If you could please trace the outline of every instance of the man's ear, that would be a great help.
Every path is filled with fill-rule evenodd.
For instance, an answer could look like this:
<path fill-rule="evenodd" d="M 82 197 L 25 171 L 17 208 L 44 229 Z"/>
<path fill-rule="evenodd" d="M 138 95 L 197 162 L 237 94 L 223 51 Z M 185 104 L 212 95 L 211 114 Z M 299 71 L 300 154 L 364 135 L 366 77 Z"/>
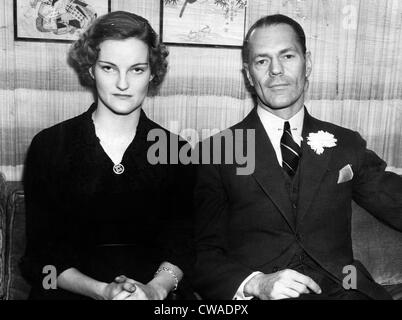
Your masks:
<path fill-rule="evenodd" d="M 253 80 L 249 70 L 249 66 L 248 63 L 243 63 L 243 70 L 249 82 L 250 86 L 254 86 Z"/>
<path fill-rule="evenodd" d="M 150 82 L 154 79 L 154 75 L 152 73 L 150 76 L 149 82 Z"/>
<path fill-rule="evenodd" d="M 310 76 L 312 71 L 312 67 L 311 52 L 307 51 L 305 55 L 306 73 L 306 78 L 310 78 L 308 77 Z"/>

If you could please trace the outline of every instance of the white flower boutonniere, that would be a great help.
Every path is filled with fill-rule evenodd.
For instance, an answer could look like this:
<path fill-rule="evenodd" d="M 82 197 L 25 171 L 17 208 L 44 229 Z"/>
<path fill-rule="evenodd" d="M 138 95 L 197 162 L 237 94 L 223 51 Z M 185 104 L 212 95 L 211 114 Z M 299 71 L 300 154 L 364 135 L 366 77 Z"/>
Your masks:
<path fill-rule="evenodd" d="M 328 148 L 335 147 L 336 145 L 337 140 L 334 136 L 334 135 L 329 133 L 321 130 L 316 133 L 309 133 L 309 135 L 307 138 L 307 144 L 313 149 L 316 154 L 320 155 L 324 152 L 324 148 Z"/>

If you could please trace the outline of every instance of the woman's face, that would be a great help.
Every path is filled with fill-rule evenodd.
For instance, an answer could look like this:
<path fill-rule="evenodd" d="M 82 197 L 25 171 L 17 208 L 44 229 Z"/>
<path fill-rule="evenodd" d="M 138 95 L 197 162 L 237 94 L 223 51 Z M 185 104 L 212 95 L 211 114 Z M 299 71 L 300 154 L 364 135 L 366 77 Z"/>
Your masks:
<path fill-rule="evenodd" d="M 91 73 L 95 80 L 98 97 L 98 108 L 106 108 L 116 114 L 123 115 L 130 114 L 141 106 L 147 94 L 149 83 L 152 79 L 151 71 L 149 63 L 148 46 L 141 40 L 134 38 L 128 38 L 123 40 L 105 40 L 99 46 L 99 53 L 98 58 L 91 71 Z"/>

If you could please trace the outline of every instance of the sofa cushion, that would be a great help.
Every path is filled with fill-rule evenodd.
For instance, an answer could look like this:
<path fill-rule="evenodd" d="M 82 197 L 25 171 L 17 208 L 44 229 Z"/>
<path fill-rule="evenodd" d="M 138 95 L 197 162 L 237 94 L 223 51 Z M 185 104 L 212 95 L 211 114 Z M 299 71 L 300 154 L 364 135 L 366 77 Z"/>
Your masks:
<path fill-rule="evenodd" d="M 4 176 L 0 172 L 0 301 L 4 297 L 5 291 L 5 272 L 4 268 L 5 262 L 5 250 L 6 228 L 6 199 L 7 192 L 6 184 Z"/>
<path fill-rule="evenodd" d="M 360 260 L 379 284 L 386 285 L 394 285 L 402 283 L 402 233 L 391 228 L 380 222 L 365 210 L 353 202 L 352 232 L 353 248 L 355 259 Z"/>
<path fill-rule="evenodd" d="M 23 191 L 17 189 L 11 192 L 8 198 L 7 205 L 7 239 L 6 262 L 6 279 L 5 298 L 9 300 L 20 300 L 27 299 L 29 293 L 30 287 L 21 274 L 19 266 L 20 259 L 24 253 L 26 237 L 25 232 L 25 208 L 24 195 Z"/>

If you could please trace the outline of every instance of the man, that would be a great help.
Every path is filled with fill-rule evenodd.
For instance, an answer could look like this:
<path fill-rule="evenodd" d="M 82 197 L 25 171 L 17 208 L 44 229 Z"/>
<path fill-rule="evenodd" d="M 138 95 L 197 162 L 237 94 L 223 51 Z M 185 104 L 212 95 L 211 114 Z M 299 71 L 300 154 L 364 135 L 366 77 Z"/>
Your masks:
<path fill-rule="evenodd" d="M 304 31 L 297 22 L 283 15 L 273 15 L 262 18 L 253 25 L 247 34 L 243 49 L 244 70 L 257 98 L 257 105 L 243 121 L 221 134 L 225 139 L 220 148 L 212 151 L 221 152 L 229 145 L 235 145 L 239 141 L 227 141 L 228 132 L 255 130 L 255 142 L 255 171 L 250 175 L 236 175 L 236 164 L 224 163 L 199 165 L 198 180 L 195 192 L 197 257 L 195 279 L 197 290 L 204 299 L 279 299 L 292 298 L 315 299 L 390 299 L 390 295 L 374 281 L 362 264 L 353 258 L 351 238 L 351 203 L 352 199 L 375 216 L 398 230 L 402 230 L 402 180 L 398 175 L 385 171 L 386 163 L 366 147 L 366 143 L 358 133 L 311 117 L 304 106 L 304 97 L 312 67 L 310 53 L 306 51 Z M 342 285 L 345 266 L 356 268 L 356 287 L 347 291 Z"/>

